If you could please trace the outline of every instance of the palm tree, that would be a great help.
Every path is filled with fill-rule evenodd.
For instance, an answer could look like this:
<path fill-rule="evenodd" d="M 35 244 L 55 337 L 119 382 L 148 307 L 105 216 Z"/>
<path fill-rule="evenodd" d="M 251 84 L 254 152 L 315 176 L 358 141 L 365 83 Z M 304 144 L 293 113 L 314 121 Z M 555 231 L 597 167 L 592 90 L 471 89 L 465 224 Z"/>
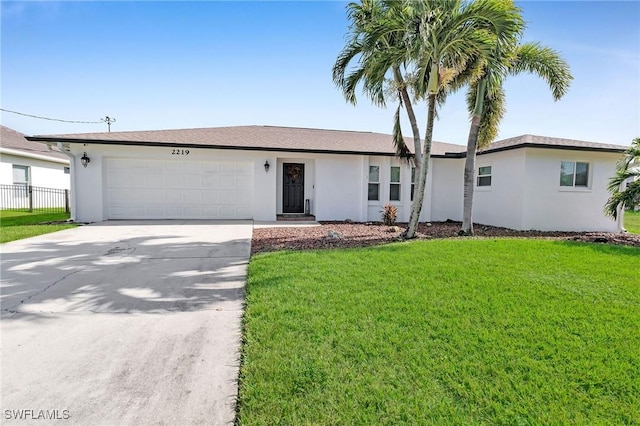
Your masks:
<path fill-rule="evenodd" d="M 520 12 L 510 0 L 481 0 L 471 3 L 460 0 L 368 0 L 359 5 L 349 4 L 352 36 L 334 66 L 334 80 L 342 89 L 348 101 L 355 102 L 353 95 L 358 84 L 362 83 L 364 92 L 377 104 L 384 105 L 384 81 L 388 72 L 392 73 L 403 105 L 408 112 L 414 136 L 414 159 L 418 180 L 412 204 L 408 228 L 404 233 L 404 238 L 414 238 L 424 199 L 436 109 L 436 101 L 442 102 L 445 93 L 442 89 L 465 73 L 479 58 L 489 54 L 498 39 L 507 45 L 510 39 L 508 35 L 518 31 L 522 24 Z M 409 86 L 413 92 L 416 100 L 426 100 L 428 105 L 425 138 L 421 147 L 418 129 L 408 93 Z M 399 113 L 398 109 L 394 129 L 396 148 L 401 151 L 403 144 L 398 123 Z M 358 66 L 346 77 L 347 65 L 357 57 L 359 58 Z M 408 74 L 414 77 L 409 83 Z"/>
<path fill-rule="evenodd" d="M 605 213 L 615 219 L 617 219 L 620 211 L 623 209 L 634 209 L 640 202 L 640 138 L 635 138 L 630 147 L 625 153 L 624 158 L 617 164 L 616 173 L 610 180 L 608 187 L 609 192 L 612 194 L 605 206 Z M 626 188 L 622 188 L 626 182 Z"/>
<path fill-rule="evenodd" d="M 357 101 L 356 92 L 361 83 L 363 92 L 377 105 L 386 106 L 386 93 L 392 88 L 396 90 L 400 101 L 394 119 L 393 141 L 398 155 L 405 158 L 414 157 L 416 161 L 421 160 L 420 145 L 420 135 L 407 81 L 406 69 L 403 65 L 403 56 L 406 46 L 397 33 L 390 32 L 375 38 L 371 37 L 372 28 L 380 27 L 395 14 L 398 14 L 398 2 L 386 3 L 381 0 L 362 0 L 362 3 L 348 3 L 347 8 L 348 17 L 351 22 L 348 43 L 339 55 L 333 67 L 333 81 L 342 91 L 347 101 L 355 105 Z M 404 106 L 412 128 L 414 144 L 414 152 L 413 156 L 405 144 L 400 125 L 400 109 Z M 349 72 L 348 66 L 357 61 L 357 66 Z M 390 71 L 391 77 L 387 78 Z"/>
<path fill-rule="evenodd" d="M 415 87 L 416 96 L 427 99 L 427 121 L 420 172 L 408 227 L 404 234 L 404 238 L 414 238 L 422 208 L 432 142 L 433 129 L 437 102 L 441 103 L 448 84 L 458 80 L 476 66 L 480 58 L 490 55 L 497 43 L 508 47 L 514 40 L 513 34 L 518 34 L 524 23 L 519 10 L 511 0 L 490 0 L 468 3 L 457 0 L 445 0 L 433 1 L 425 0 L 418 2 L 409 2 L 404 6 L 409 18 L 405 21 L 408 25 L 404 30 L 411 41 L 409 59 L 415 64 L 418 77 Z"/>
<path fill-rule="evenodd" d="M 537 75 L 546 81 L 549 86 L 555 101 L 559 100 L 568 90 L 572 77 L 567 62 L 555 51 L 535 43 L 525 43 L 520 45 L 510 43 L 506 45 L 497 44 L 496 48 L 483 64 L 480 78 L 471 82 L 467 96 L 467 103 L 472 119 L 468 139 L 464 176 L 463 224 L 460 235 L 473 235 L 472 209 L 475 180 L 475 163 L 477 150 L 485 147 L 495 139 L 500 123 L 505 111 L 505 94 L 503 88 L 503 83 L 507 76 L 526 72 Z M 519 38 L 519 32 L 512 35 Z"/>

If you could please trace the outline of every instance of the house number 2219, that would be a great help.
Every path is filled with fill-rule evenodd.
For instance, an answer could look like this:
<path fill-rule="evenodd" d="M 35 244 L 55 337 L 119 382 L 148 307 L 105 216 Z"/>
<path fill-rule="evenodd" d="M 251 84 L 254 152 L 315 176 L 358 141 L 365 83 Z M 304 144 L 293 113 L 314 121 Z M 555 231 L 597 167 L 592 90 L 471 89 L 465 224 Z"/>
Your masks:
<path fill-rule="evenodd" d="M 172 155 L 189 155 L 189 150 L 187 149 L 172 149 Z"/>

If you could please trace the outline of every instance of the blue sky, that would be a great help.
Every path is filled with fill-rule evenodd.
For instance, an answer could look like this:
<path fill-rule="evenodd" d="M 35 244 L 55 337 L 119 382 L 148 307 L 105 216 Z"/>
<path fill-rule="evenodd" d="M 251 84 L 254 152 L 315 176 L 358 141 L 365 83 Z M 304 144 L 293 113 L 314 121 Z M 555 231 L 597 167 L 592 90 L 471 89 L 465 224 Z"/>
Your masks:
<path fill-rule="evenodd" d="M 390 133 L 395 105 L 380 110 L 361 95 L 357 106 L 348 105 L 331 81 L 331 68 L 344 43 L 348 25 L 344 2 L 333 1 L 193 2 L 1 2 L 1 108 L 47 117 L 81 121 L 98 121 L 106 115 L 117 118 L 112 131 L 248 125 L 268 125 L 355 130 Z M 575 79 L 569 93 L 560 102 L 554 102 L 544 82 L 530 75 L 511 78 L 506 85 L 508 111 L 501 125 L 500 139 L 527 133 L 627 145 L 640 134 L 640 1 L 587 1 L 550 2 L 528 1 L 519 3 L 529 27 L 523 41 L 538 41 L 561 52 L 570 64 Z M 469 122 L 462 93 L 451 97 L 441 112 L 433 134 L 436 140 L 465 145 Z M 34 119 L 2 112 L 1 123 L 29 135 L 106 131 L 106 124 L 72 124 Z M 418 108 L 421 130 L 424 134 L 426 108 Z M 411 131 L 405 123 L 405 136 Z"/>

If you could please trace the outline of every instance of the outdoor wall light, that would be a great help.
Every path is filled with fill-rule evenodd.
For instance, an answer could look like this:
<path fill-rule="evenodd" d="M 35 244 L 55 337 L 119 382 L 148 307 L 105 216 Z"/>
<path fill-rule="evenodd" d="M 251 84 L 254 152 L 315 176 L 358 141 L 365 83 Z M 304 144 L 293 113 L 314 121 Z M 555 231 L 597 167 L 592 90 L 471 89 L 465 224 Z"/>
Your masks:
<path fill-rule="evenodd" d="M 268 160 L 266 160 L 264 166 L 265 172 L 268 173 L 270 168 L 270 164 L 269 164 Z"/>
<path fill-rule="evenodd" d="M 81 156 L 81 161 L 82 165 L 86 168 L 88 164 L 89 162 L 90 164 L 90 158 L 88 157 L 86 152 L 85 151 L 82 157 Z"/>

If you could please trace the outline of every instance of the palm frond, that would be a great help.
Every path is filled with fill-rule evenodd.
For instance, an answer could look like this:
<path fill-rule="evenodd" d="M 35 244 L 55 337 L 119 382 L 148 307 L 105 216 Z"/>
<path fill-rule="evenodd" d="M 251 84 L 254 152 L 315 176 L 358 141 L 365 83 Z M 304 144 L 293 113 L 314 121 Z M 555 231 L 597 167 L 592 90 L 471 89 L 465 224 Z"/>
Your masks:
<path fill-rule="evenodd" d="M 611 195 L 606 204 L 604 210 L 606 214 L 616 219 L 620 206 L 624 209 L 631 209 L 640 204 L 640 138 L 635 138 L 630 147 L 625 153 L 624 157 L 618 162 L 615 175 L 609 179 L 608 188 Z"/>
<path fill-rule="evenodd" d="M 484 93 L 484 105 L 481 116 L 480 125 L 478 132 L 478 138 L 476 145 L 478 150 L 484 148 L 494 141 L 498 133 L 500 123 L 506 111 L 506 96 L 499 77 L 490 73 L 490 75 L 483 77 L 487 79 L 486 89 Z M 467 108 L 471 117 L 473 115 L 476 103 L 478 80 L 470 84 L 466 96 Z"/>
<path fill-rule="evenodd" d="M 547 82 L 555 100 L 558 100 L 566 94 L 573 79 L 568 63 L 563 59 L 559 53 L 550 48 L 541 46 L 539 43 L 524 43 L 516 48 L 515 56 L 509 70 L 512 75 L 526 72 L 537 75 Z"/>

